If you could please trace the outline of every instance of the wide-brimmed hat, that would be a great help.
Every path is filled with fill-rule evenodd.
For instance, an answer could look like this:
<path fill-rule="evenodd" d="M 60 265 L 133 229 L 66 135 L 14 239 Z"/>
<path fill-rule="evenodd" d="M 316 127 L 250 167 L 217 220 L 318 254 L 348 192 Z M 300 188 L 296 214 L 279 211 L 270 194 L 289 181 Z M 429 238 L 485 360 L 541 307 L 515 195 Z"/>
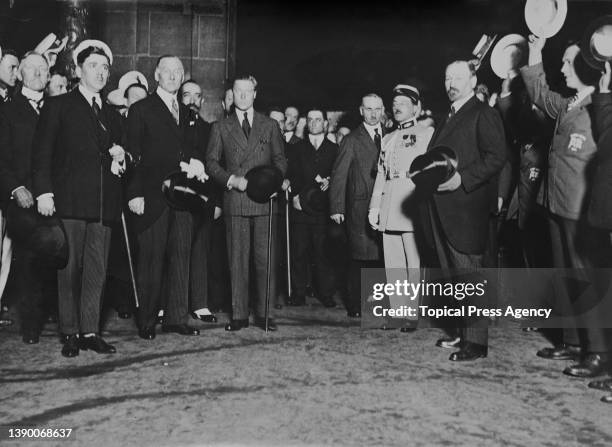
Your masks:
<path fill-rule="evenodd" d="M 525 38 L 518 34 L 509 34 L 500 39 L 491 52 L 490 64 L 493 71 L 497 76 L 503 79 L 507 79 L 509 71 L 516 71 L 526 63 L 528 53 L 527 42 Z"/>
<path fill-rule="evenodd" d="M 524 11 L 525 20 L 528 27 L 533 34 L 539 37 L 549 38 L 558 33 L 565 21 L 567 14 L 567 0 L 527 0 Z"/>
<path fill-rule="evenodd" d="M 148 83 L 146 77 L 141 72 L 134 70 L 126 73 L 119 79 L 118 88 L 110 92 L 107 97 L 107 100 L 110 104 L 115 106 L 126 107 L 127 105 L 126 91 L 131 87 L 135 85 L 139 85 L 143 87 L 145 91 L 148 91 Z"/>
<path fill-rule="evenodd" d="M 246 173 L 245 177 L 248 181 L 246 192 L 247 196 L 252 200 L 258 203 L 265 203 L 269 201 L 271 195 L 280 190 L 283 182 L 283 174 L 277 167 L 270 165 L 262 165 L 253 168 Z"/>
<path fill-rule="evenodd" d="M 195 178 L 187 178 L 186 172 L 177 172 L 170 173 L 162 183 L 162 190 L 165 199 L 169 206 L 174 209 L 184 211 L 189 211 L 193 213 L 202 212 L 210 208 L 213 204 L 211 197 L 213 187 L 211 178 L 205 182 L 201 182 Z"/>
<path fill-rule="evenodd" d="M 449 147 L 440 145 L 433 148 L 427 152 L 415 158 L 412 163 L 409 170 L 411 180 L 415 183 L 417 190 L 421 193 L 431 193 L 435 191 L 439 185 L 447 181 L 455 174 L 458 161 L 455 151 Z"/>
<path fill-rule="evenodd" d="M 33 252 L 44 262 L 57 269 L 62 269 L 67 265 L 69 256 L 68 243 L 63 224 L 60 218 L 56 216 L 43 216 L 37 212 L 35 206 L 28 208 L 21 208 L 12 200 L 7 207 L 7 232 L 10 238 L 23 245 Z"/>
<path fill-rule="evenodd" d="M 612 15 L 607 15 L 601 17 L 590 23 L 586 29 L 581 42 L 581 53 L 584 59 L 590 66 L 599 70 L 603 70 L 605 61 L 612 61 Z"/>
<path fill-rule="evenodd" d="M 299 195 L 300 199 L 300 206 L 305 213 L 312 216 L 319 216 L 329 214 L 329 199 L 328 192 L 321 190 L 319 186 L 315 185 L 309 185 L 301 191 Z"/>

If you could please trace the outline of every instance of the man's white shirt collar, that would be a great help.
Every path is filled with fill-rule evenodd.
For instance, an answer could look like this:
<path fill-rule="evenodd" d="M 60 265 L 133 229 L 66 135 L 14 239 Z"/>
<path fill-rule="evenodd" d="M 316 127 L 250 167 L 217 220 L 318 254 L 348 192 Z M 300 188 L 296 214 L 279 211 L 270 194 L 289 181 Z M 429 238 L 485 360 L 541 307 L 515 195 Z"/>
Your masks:
<path fill-rule="evenodd" d="M 253 123 L 254 108 L 250 107 L 248 110 L 244 111 L 237 108 L 235 108 L 235 112 L 239 121 L 240 125 L 242 125 L 243 117 L 244 119 L 244 113 L 246 112 L 247 113 L 247 117 L 249 121 L 250 126 L 252 127 Z"/>
<path fill-rule="evenodd" d="M 177 101 L 176 102 L 177 107 L 180 107 L 178 102 L 177 95 L 178 94 L 172 94 L 168 92 L 159 86 L 158 85 L 156 92 L 157 94 L 167 107 L 171 113 L 173 113 L 172 109 L 172 105 L 173 101 Z"/>
<path fill-rule="evenodd" d="M 586 86 L 586 87 L 579 91 L 575 96 L 575 100 L 573 104 L 576 105 L 578 104 L 588 96 L 592 94 L 595 90 L 595 87 L 591 86 Z"/>
<path fill-rule="evenodd" d="M 80 92 L 85 98 L 88 102 L 90 106 L 93 106 L 93 98 L 96 98 L 97 103 L 99 107 L 102 107 L 102 103 L 100 94 L 92 92 L 86 88 L 81 84 L 79 84 L 78 88 Z"/>
<path fill-rule="evenodd" d="M 474 93 L 473 93 L 465 98 L 464 98 L 457 100 L 451 104 L 454 109 L 454 112 L 457 113 L 474 95 Z"/>
<path fill-rule="evenodd" d="M 381 139 L 383 135 L 382 132 L 382 127 L 380 123 L 374 126 L 369 125 L 365 122 L 363 122 L 364 125 L 371 138 L 374 139 L 375 133 L 375 129 L 378 129 L 378 134 L 379 132 Z"/>
<path fill-rule="evenodd" d="M 285 131 L 284 138 L 287 143 L 288 142 L 290 141 L 294 134 L 294 131 L 287 131 L 286 133 Z"/>
<path fill-rule="evenodd" d="M 315 135 L 309 135 L 309 139 L 311 143 L 315 149 L 319 148 L 323 142 L 325 136 L 322 132 L 321 134 Z"/>
<path fill-rule="evenodd" d="M 23 86 L 21 91 L 23 96 L 30 100 L 38 102 L 39 101 L 43 98 L 44 93 L 42 91 L 38 92 L 31 89 L 27 87 Z"/>

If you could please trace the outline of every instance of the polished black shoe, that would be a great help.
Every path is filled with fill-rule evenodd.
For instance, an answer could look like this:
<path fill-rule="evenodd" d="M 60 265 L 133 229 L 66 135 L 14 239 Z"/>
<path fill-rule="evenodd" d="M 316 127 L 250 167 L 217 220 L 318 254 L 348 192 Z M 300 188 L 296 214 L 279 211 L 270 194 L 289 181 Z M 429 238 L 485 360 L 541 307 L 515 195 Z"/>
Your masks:
<path fill-rule="evenodd" d="M 169 333 L 176 333 L 182 335 L 196 336 L 200 334 L 200 331 L 185 324 L 178 324 L 174 325 L 162 325 L 162 332 Z"/>
<path fill-rule="evenodd" d="M 570 376 L 584 378 L 598 377 L 607 371 L 608 364 L 607 359 L 605 359 L 599 354 L 589 354 L 579 363 L 571 365 L 564 369 L 563 373 Z"/>
<path fill-rule="evenodd" d="M 521 331 L 526 332 L 539 332 L 540 330 L 539 328 L 533 327 L 525 327 L 521 329 L 523 330 Z"/>
<path fill-rule="evenodd" d="M 145 327 L 139 330 L 139 337 L 146 340 L 151 340 L 155 339 L 156 335 L 155 326 L 151 326 L 153 327 Z"/>
<path fill-rule="evenodd" d="M 14 322 L 9 316 L 8 309 L 3 307 L 0 311 L 0 327 L 5 326 L 9 326 L 13 324 Z"/>
<path fill-rule="evenodd" d="M 62 348 L 61 353 L 64 357 L 74 357 L 79 355 L 79 341 L 76 334 L 72 334 L 65 336 L 67 337 L 64 343 Z"/>
<path fill-rule="evenodd" d="M 287 306 L 304 306 L 305 304 L 305 297 L 303 296 L 298 296 L 294 297 L 289 297 L 286 301 Z"/>
<path fill-rule="evenodd" d="M 438 347 L 449 349 L 454 349 L 461 348 L 461 338 L 459 337 L 444 337 L 439 339 L 438 339 L 435 345 Z"/>
<path fill-rule="evenodd" d="M 536 353 L 537 356 L 542 358 L 554 360 L 574 360 L 579 358 L 581 354 L 581 348 L 578 346 L 562 343 L 554 347 L 549 347 L 541 349 Z"/>
<path fill-rule="evenodd" d="M 612 379 L 606 379 L 604 380 L 592 381 L 588 383 L 588 387 L 590 388 L 599 390 L 604 391 L 612 391 Z"/>
<path fill-rule="evenodd" d="M 265 330 L 265 318 L 261 317 L 255 317 L 254 322 L 255 326 L 259 327 L 261 329 Z M 278 328 L 274 319 L 269 317 L 268 322 L 268 331 L 276 331 L 279 329 Z"/>
<path fill-rule="evenodd" d="M 347 314 L 348 317 L 351 318 L 361 318 L 361 312 L 359 311 L 348 311 Z"/>
<path fill-rule="evenodd" d="M 217 317 L 213 314 L 203 315 L 199 315 L 192 311 L 191 316 L 192 318 L 203 322 L 210 323 L 217 323 Z"/>
<path fill-rule="evenodd" d="M 227 325 L 226 323 L 225 330 L 228 331 L 237 331 L 243 328 L 248 328 L 249 326 L 249 320 L 247 319 L 234 319 L 236 320 L 231 320 Z"/>
<path fill-rule="evenodd" d="M 332 297 L 323 297 L 321 300 L 321 302 L 325 308 L 334 308 L 337 306 L 336 303 Z"/>
<path fill-rule="evenodd" d="M 54 313 L 52 313 L 47 316 L 45 320 L 45 323 L 54 324 L 58 322 L 58 315 Z"/>
<path fill-rule="evenodd" d="M 460 350 L 455 352 L 450 355 L 449 360 L 454 362 L 473 361 L 477 359 L 487 357 L 488 351 L 487 346 L 472 343 L 468 342 L 463 342 Z"/>
<path fill-rule="evenodd" d="M 157 324 L 163 325 L 164 323 L 164 316 L 157 316 L 156 320 Z"/>
<path fill-rule="evenodd" d="M 102 354 L 109 354 L 116 353 L 116 350 L 114 346 L 109 344 L 103 340 L 101 336 L 96 335 L 92 336 L 86 337 L 83 336 L 79 337 L 79 348 L 82 350 L 91 350 L 97 353 Z"/>
<path fill-rule="evenodd" d="M 118 317 L 121 319 L 130 319 L 132 316 L 133 315 L 129 312 L 118 312 Z"/>
<path fill-rule="evenodd" d="M 612 404 L 612 395 L 607 395 L 609 396 L 603 396 L 601 399 L 601 401 L 605 403 Z"/>
<path fill-rule="evenodd" d="M 69 339 L 70 335 L 68 334 L 61 333 L 59 334 L 60 338 L 60 342 L 61 344 L 65 344 L 68 339 Z"/>
<path fill-rule="evenodd" d="M 22 336 L 22 339 L 25 344 L 35 344 L 39 343 L 39 333 L 35 331 L 25 331 Z"/>

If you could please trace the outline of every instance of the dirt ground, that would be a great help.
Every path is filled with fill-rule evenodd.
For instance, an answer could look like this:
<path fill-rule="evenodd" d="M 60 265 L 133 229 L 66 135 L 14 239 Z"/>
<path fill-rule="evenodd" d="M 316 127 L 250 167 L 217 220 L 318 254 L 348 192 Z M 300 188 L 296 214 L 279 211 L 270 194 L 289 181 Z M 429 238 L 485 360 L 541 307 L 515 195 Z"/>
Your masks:
<path fill-rule="evenodd" d="M 24 346 L 15 326 L 0 330 L 0 427 L 72 428 L 71 441 L 46 442 L 0 441 L 6 445 L 141 446 L 457 446 L 503 445 L 518 446 L 612 446 L 612 406 L 599 402 L 602 393 L 586 388 L 587 381 L 567 378 L 561 372 L 568 362 L 553 362 L 536 358 L 535 351 L 546 343 L 538 333 L 525 333 L 516 328 L 491 330 L 490 357 L 466 365 L 447 361 L 450 351 L 433 347 L 441 332 L 435 329 L 423 329 L 408 335 L 398 331 L 362 330 L 356 321 L 348 321 L 344 309 L 327 310 L 313 301 L 306 307 L 279 310 L 279 332 L 266 334 L 256 327 L 228 334 L 221 325 L 198 324 L 203 331 L 198 338 L 159 333 L 154 342 L 139 339 L 132 321 L 119 320 L 113 313 L 107 325 L 106 339 L 116 345 L 118 353 L 106 356 L 86 351 L 74 359 L 62 358 L 55 325 L 47 325 L 39 345 Z"/>

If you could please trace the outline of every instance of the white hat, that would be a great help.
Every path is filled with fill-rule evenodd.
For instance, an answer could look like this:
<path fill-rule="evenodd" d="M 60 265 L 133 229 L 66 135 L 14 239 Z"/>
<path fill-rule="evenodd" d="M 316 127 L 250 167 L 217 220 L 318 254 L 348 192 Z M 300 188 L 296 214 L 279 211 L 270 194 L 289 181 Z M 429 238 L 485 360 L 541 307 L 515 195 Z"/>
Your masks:
<path fill-rule="evenodd" d="M 66 36 L 60 41 L 54 33 L 50 33 L 34 48 L 34 52 L 38 53 L 46 58 L 50 66 L 54 65 L 57 58 L 57 54 L 61 52 L 65 47 L 68 40 L 68 36 Z"/>
<path fill-rule="evenodd" d="M 141 84 L 148 92 L 148 83 L 146 78 L 140 71 L 129 71 L 121 77 L 118 83 L 118 88 L 110 92 L 107 97 L 107 101 L 111 104 L 117 106 L 127 106 L 127 100 L 125 97 L 126 90 L 135 84 Z"/>
<path fill-rule="evenodd" d="M 518 34 L 509 34 L 500 39 L 491 52 L 490 64 L 493 71 L 496 75 L 502 79 L 506 79 L 510 71 L 518 69 L 525 64 L 528 53 L 526 38 Z"/>
<path fill-rule="evenodd" d="M 73 53 L 73 60 L 76 66 L 78 65 L 77 58 L 80 53 L 87 48 L 92 47 L 98 48 L 102 50 L 108 58 L 111 66 L 113 63 L 113 56 L 111 51 L 108 45 L 100 40 L 92 39 L 86 39 L 81 42 L 74 48 Z"/>
<path fill-rule="evenodd" d="M 565 21 L 567 14 L 567 0 L 527 0 L 524 12 L 525 20 L 528 27 L 533 34 L 539 37 L 549 38 L 556 34 L 562 27 Z"/>

